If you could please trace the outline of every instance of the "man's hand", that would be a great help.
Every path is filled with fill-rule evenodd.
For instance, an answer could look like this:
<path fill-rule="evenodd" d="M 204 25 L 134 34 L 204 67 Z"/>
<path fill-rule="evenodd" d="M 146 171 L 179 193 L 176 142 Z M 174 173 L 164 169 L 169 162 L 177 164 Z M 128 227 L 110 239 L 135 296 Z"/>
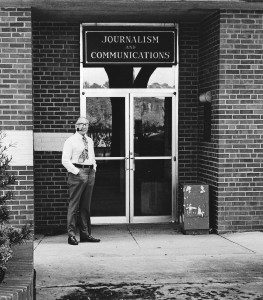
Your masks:
<path fill-rule="evenodd" d="M 81 179 L 82 181 L 86 181 L 87 179 L 87 174 L 81 169 L 79 169 L 79 173 L 77 174 Z"/>

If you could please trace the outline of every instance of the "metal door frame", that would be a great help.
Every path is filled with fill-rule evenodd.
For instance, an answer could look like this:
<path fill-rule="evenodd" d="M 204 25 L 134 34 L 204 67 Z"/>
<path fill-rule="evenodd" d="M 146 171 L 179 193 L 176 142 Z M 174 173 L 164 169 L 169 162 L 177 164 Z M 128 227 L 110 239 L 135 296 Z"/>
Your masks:
<path fill-rule="evenodd" d="M 178 155 L 177 154 L 178 134 L 177 123 L 178 117 L 174 114 L 176 114 L 176 104 L 177 102 L 175 90 L 171 91 L 160 89 L 155 89 L 153 94 L 151 89 L 143 90 L 133 89 L 129 94 L 129 102 L 130 118 L 129 122 L 130 130 L 129 134 L 130 142 L 129 149 L 130 175 L 130 193 L 129 197 L 130 201 L 130 223 L 151 223 L 170 222 L 176 220 L 177 210 L 176 212 L 177 204 L 177 187 L 178 183 L 177 160 Z M 172 114 L 171 135 L 172 139 L 171 143 L 172 147 L 171 152 L 171 156 L 157 156 L 135 157 L 134 152 L 134 97 L 142 97 L 148 97 L 154 96 L 159 97 L 172 97 Z M 171 179 L 172 177 L 172 189 L 171 194 L 172 208 L 171 215 L 149 216 L 134 216 L 134 184 L 135 162 L 137 160 L 148 160 L 146 159 L 155 160 L 171 160 L 172 170 Z"/>
<path fill-rule="evenodd" d="M 121 97 L 125 98 L 125 157 L 96 157 L 96 160 L 125 160 L 125 169 L 126 181 L 125 186 L 126 190 L 125 193 L 126 201 L 125 205 L 126 209 L 126 216 L 120 217 L 113 216 L 109 217 L 92 217 L 92 223 L 96 224 L 115 223 L 147 223 L 177 221 L 177 200 L 178 178 L 178 90 L 174 89 L 146 89 L 82 89 L 80 103 L 80 116 L 86 116 L 86 97 Z M 145 96 L 159 96 L 172 97 L 172 154 L 170 158 L 172 165 L 172 210 L 170 216 L 142 217 L 134 217 L 134 197 L 133 193 L 134 175 L 131 162 L 133 158 L 133 137 L 134 139 L 133 128 L 131 118 L 133 118 L 133 101 L 134 97 L 142 97 Z M 160 157 L 151 157 L 151 159 L 163 159 L 164 156 Z"/>

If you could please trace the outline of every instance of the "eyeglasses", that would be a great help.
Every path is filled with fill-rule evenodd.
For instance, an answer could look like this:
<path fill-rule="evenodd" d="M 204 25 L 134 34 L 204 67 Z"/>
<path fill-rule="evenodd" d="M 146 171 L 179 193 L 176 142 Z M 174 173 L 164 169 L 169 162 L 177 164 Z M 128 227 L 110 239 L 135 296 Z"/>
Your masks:
<path fill-rule="evenodd" d="M 75 125 L 80 125 L 87 126 L 90 124 L 86 123 L 78 123 Z"/>

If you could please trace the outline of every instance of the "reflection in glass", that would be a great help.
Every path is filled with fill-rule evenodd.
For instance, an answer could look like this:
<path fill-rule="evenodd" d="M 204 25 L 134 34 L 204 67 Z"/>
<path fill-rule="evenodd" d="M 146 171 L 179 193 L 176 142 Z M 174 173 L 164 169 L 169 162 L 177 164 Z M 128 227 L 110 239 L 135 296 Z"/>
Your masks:
<path fill-rule="evenodd" d="M 106 161 L 101 161 L 97 161 L 96 181 L 94 186 L 91 207 L 91 212 L 92 216 L 125 216 L 125 165 L 124 161 L 114 161 L 110 160 Z"/>
<path fill-rule="evenodd" d="M 106 69 L 99 67 L 101 68 L 84 68 L 83 71 L 83 87 L 84 89 L 91 88 L 109 88 L 109 81 L 108 76 L 105 70 Z"/>
<path fill-rule="evenodd" d="M 172 67 L 157 67 L 154 71 L 150 77 L 148 81 L 147 88 L 175 88 L 175 68 L 174 66 Z M 136 77 L 139 72 L 141 68 L 134 68 L 134 75 L 135 79 Z"/>
<path fill-rule="evenodd" d="M 134 100 L 134 116 L 135 120 L 134 122 L 135 126 L 134 131 L 134 142 L 135 156 L 167 156 L 171 155 L 171 112 L 172 98 L 152 97 L 136 97 Z"/>
<path fill-rule="evenodd" d="M 148 216 L 167 215 L 171 214 L 171 160 L 135 160 L 134 193 L 134 208 L 135 216 Z"/>
<path fill-rule="evenodd" d="M 125 98 L 117 97 L 88 97 L 86 102 L 86 106 L 87 116 L 90 122 L 89 127 L 89 133 L 93 139 L 94 142 L 95 154 L 96 157 L 104 157 L 113 156 L 117 157 L 124 156 L 125 152 Z"/>
<path fill-rule="evenodd" d="M 138 67 L 131 68 L 133 67 L 129 66 L 133 75 L 133 79 L 131 76 L 131 81 L 128 80 L 126 86 L 123 81 L 128 71 L 128 65 L 124 70 L 120 67 L 117 66 L 116 72 L 109 76 L 103 67 L 99 67 L 95 68 L 93 67 L 83 68 L 83 88 L 86 89 L 105 88 L 109 88 L 109 82 L 114 81 L 114 87 L 117 88 L 123 87 L 131 88 L 129 87 L 140 88 L 144 87 L 147 88 L 175 88 L 175 67 L 156 67 L 151 75 L 143 86 L 135 86 L 133 85 L 139 72 L 142 69 Z"/>

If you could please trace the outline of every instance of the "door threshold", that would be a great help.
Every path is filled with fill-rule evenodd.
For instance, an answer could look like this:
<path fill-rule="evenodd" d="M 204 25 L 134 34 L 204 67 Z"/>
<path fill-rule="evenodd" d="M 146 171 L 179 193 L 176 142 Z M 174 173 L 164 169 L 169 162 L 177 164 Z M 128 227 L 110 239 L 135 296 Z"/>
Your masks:
<path fill-rule="evenodd" d="M 100 224 L 104 225 L 109 224 L 125 224 L 129 223 L 127 218 L 125 216 L 121 217 L 117 217 L 119 216 L 115 217 L 91 217 L 91 223 L 94 224 Z"/>
<path fill-rule="evenodd" d="M 100 224 L 104 225 L 109 224 L 130 224 L 134 223 L 137 224 L 142 223 L 140 224 L 146 223 L 144 224 L 159 223 L 172 223 L 172 217 L 170 216 L 161 216 L 133 217 L 131 222 L 129 222 L 128 218 L 124 217 L 120 217 L 116 216 L 118 217 L 91 217 L 91 223 L 94 224 L 98 225 Z"/>

